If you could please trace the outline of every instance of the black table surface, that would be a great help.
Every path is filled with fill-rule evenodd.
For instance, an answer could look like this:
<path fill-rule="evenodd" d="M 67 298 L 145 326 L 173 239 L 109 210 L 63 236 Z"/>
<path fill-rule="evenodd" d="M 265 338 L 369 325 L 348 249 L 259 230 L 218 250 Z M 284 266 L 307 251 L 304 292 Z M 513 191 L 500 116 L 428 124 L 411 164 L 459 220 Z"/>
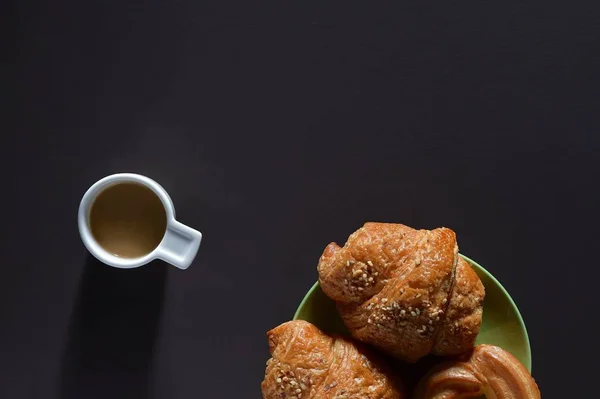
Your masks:
<path fill-rule="evenodd" d="M 595 371 L 598 284 L 599 160 L 600 31 L 598 2 L 519 1 L 509 2 L 290 2 L 160 1 L 19 1 L 15 22 L 17 42 L 5 64 L 14 67 L 16 91 L 8 103 L 3 135 L 3 163 L 9 162 L 3 191 L 2 270 L 0 277 L 0 398 L 258 398 L 268 352 L 265 331 L 291 318 L 302 297 L 316 279 L 316 261 L 327 243 L 342 242 L 366 221 L 400 222 L 417 228 L 452 227 L 458 234 L 460 251 L 481 263 L 506 286 L 521 310 L 531 338 L 534 374 L 546 398 L 589 397 Z M 173 197 L 179 220 L 203 231 L 204 239 L 195 262 L 184 272 L 159 262 L 134 270 L 120 270 L 98 264 L 89 256 L 79 238 L 76 223 L 78 203 L 85 190 L 100 177 L 117 172 L 137 172 L 159 181 Z"/>

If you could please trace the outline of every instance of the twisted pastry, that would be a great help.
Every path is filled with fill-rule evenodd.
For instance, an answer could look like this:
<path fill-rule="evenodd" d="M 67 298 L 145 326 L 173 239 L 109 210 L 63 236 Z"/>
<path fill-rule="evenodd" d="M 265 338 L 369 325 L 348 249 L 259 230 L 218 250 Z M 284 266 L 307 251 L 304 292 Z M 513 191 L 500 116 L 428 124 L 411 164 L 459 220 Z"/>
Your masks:
<path fill-rule="evenodd" d="M 394 356 L 408 362 L 413 362 L 430 353 L 441 355 L 455 355 L 466 351 L 473 347 L 481 323 L 484 286 L 468 264 L 459 255 L 454 231 L 446 228 L 431 230 L 416 230 L 400 224 L 367 223 L 351 235 L 343 248 L 334 243 L 329 244 L 325 249 L 318 263 L 319 281 L 323 292 L 336 303 L 343 320 L 354 338 L 373 345 Z"/>
<path fill-rule="evenodd" d="M 458 399 L 475 398 L 484 395 L 489 399 L 540 399 L 541 395 L 536 383 L 524 366 L 510 353 L 498 347 L 490 345 L 478 345 L 471 353 L 463 356 L 462 361 L 445 362 L 436 367 L 427 375 L 420 382 L 414 399 Z"/>
<path fill-rule="evenodd" d="M 267 333 L 272 358 L 268 360 L 264 380 L 261 384 L 263 399 L 404 399 L 400 384 L 391 378 L 382 363 L 369 352 L 346 339 L 330 337 L 308 322 L 302 321 L 291 321 L 277 327 Z"/>

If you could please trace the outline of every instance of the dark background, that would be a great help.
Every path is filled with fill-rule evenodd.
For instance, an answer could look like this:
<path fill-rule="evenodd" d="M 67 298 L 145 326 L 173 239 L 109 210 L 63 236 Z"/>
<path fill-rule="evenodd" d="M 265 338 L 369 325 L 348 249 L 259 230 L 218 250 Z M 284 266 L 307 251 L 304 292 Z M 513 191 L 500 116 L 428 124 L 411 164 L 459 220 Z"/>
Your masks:
<path fill-rule="evenodd" d="M 533 371 L 545 398 L 589 398 L 597 370 L 598 282 L 599 175 L 600 9 L 597 2 L 521 1 L 426 1 L 338 2 L 77 1 L 20 1 L 3 19 L 16 28 L 16 46 L 7 46 L 2 57 L 7 79 L 2 135 L 2 163 L 8 163 L 3 185 L 2 271 L 0 277 L 0 398 L 258 398 L 268 352 L 265 331 L 291 318 L 302 296 L 316 279 L 316 262 L 327 242 L 344 240 L 365 221 L 401 222 L 418 228 L 451 227 L 458 232 L 461 251 L 481 263 L 504 284 L 518 304 L 529 329 L 533 353 Z M 85 190 L 100 177 L 117 172 L 139 172 L 159 181 L 172 195 L 180 221 L 202 230 L 205 237 L 195 262 L 185 273 L 158 262 L 137 270 L 119 270 L 99 265 L 89 257 L 77 234 L 76 217 L 78 203 Z"/>

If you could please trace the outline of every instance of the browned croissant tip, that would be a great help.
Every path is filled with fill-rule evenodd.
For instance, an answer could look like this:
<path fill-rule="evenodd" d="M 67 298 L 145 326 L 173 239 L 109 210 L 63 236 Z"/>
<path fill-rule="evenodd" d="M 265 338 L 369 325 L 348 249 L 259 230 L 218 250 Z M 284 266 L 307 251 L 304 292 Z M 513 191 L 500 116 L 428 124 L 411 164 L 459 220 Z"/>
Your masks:
<path fill-rule="evenodd" d="M 282 335 L 284 335 L 286 331 L 293 327 L 292 322 L 285 322 L 267 332 L 267 336 L 269 347 L 270 353 L 272 354 L 275 347 L 279 345 L 279 341 Z M 300 320 L 296 321 L 295 320 L 295 324 L 300 325 L 305 324 L 303 323 L 310 324 L 308 322 Z"/>

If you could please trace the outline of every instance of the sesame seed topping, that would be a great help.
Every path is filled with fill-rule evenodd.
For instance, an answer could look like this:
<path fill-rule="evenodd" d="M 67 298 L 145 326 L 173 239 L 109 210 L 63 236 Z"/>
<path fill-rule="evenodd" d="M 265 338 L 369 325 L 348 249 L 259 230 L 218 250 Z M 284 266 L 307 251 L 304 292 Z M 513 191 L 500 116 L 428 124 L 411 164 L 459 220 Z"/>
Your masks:
<path fill-rule="evenodd" d="M 400 312 L 400 313 L 403 317 L 406 313 L 406 312 L 403 308 Z"/>
<path fill-rule="evenodd" d="M 374 272 L 373 275 L 377 277 L 379 273 L 378 272 Z"/>
<path fill-rule="evenodd" d="M 385 303 L 389 300 L 387 298 L 383 298 L 381 301 L 383 303 Z"/>
<path fill-rule="evenodd" d="M 421 311 L 420 313 L 420 309 L 416 308 L 418 309 L 415 310 L 417 315 L 420 315 Z"/>
<path fill-rule="evenodd" d="M 373 277 L 369 277 L 368 280 L 371 284 L 374 280 L 374 278 Z"/>
<path fill-rule="evenodd" d="M 368 260 L 370 261 L 367 261 L 367 264 L 372 267 L 373 265 L 372 261 Z"/>
<path fill-rule="evenodd" d="M 367 274 L 365 273 L 363 273 L 362 277 L 365 281 L 367 278 Z"/>
<path fill-rule="evenodd" d="M 416 295 L 416 298 L 420 298 L 421 296 L 420 292 L 419 294 Z"/>
<path fill-rule="evenodd" d="M 411 315 L 414 317 L 417 315 L 416 312 L 412 311 L 411 310 Z"/>
<path fill-rule="evenodd" d="M 346 266 L 349 267 L 350 266 L 350 262 L 348 259 L 346 262 Z"/>
<path fill-rule="evenodd" d="M 373 323 L 372 322 L 371 318 L 368 318 L 367 323 L 369 324 Z"/>
<path fill-rule="evenodd" d="M 444 306 L 447 302 L 447 298 L 444 298 L 442 302 L 442 303 Z"/>
<path fill-rule="evenodd" d="M 365 289 L 363 287 L 359 287 L 357 288 L 359 292 L 360 290 L 361 292 Z"/>
<path fill-rule="evenodd" d="M 281 378 L 277 378 L 276 382 L 279 383 L 283 382 L 282 381 L 282 379 Z"/>

